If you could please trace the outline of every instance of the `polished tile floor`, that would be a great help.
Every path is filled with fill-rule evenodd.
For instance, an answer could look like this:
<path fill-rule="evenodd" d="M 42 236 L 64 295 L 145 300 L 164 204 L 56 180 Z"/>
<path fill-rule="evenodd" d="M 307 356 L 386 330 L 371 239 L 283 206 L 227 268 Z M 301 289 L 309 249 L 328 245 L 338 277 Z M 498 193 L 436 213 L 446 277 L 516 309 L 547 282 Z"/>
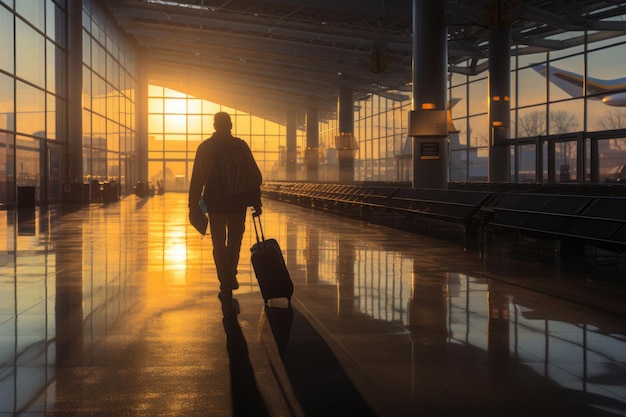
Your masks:
<path fill-rule="evenodd" d="M 486 251 L 475 252 L 445 241 L 380 227 L 272 201 L 265 201 L 265 236 L 279 240 L 296 287 L 291 307 L 279 302 L 265 311 L 247 249 L 256 241 L 249 221 L 244 240 L 235 302 L 220 303 L 209 237 L 203 239 L 187 224 L 186 195 L 168 194 L 144 199 L 131 196 L 113 204 L 33 211 L 0 211 L 0 416 L 535 416 L 626 416 L 626 295 L 599 287 L 593 279 L 572 279 L 555 270 L 523 264 Z"/>

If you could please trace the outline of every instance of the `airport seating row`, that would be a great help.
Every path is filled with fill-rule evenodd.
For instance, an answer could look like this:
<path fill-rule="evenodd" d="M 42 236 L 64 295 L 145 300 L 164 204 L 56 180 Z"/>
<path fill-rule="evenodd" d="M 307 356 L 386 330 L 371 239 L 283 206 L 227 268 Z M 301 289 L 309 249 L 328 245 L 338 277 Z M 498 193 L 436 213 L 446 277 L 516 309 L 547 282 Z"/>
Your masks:
<path fill-rule="evenodd" d="M 422 221 L 427 220 L 440 220 L 457 223 L 468 231 L 474 231 L 481 221 L 479 210 L 494 193 L 485 191 L 418 189 L 392 185 L 372 185 L 289 182 L 270 182 L 263 185 L 263 194 L 268 197 L 314 209 L 326 211 L 384 225 L 406 229 L 411 229 L 411 225 L 416 224 L 416 217 L 422 217 Z"/>
<path fill-rule="evenodd" d="M 626 249 L 626 195 L 584 195 L 557 193 L 552 188 L 547 192 L 529 192 L 517 189 L 509 192 L 501 187 L 493 190 L 483 188 L 479 190 L 459 189 L 422 189 L 390 184 L 340 184 L 276 181 L 264 183 L 263 192 L 265 197 L 387 226 L 418 232 L 423 231 L 425 224 L 430 225 L 434 222 L 458 225 L 457 230 L 463 230 L 466 243 L 468 236 L 474 236 L 479 240 L 484 232 L 516 233 L 559 240 L 570 253 L 578 254 L 587 243 L 619 251 Z"/>
<path fill-rule="evenodd" d="M 626 248 L 626 196 L 616 195 L 575 195 L 528 193 L 502 193 L 496 195 L 481 210 L 486 214 L 487 224 L 491 229 L 516 230 L 531 234 L 557 237 L 568 246 L 570 254 L 581 253 L 583 244 L 588 243 L 617 250 Z"/>

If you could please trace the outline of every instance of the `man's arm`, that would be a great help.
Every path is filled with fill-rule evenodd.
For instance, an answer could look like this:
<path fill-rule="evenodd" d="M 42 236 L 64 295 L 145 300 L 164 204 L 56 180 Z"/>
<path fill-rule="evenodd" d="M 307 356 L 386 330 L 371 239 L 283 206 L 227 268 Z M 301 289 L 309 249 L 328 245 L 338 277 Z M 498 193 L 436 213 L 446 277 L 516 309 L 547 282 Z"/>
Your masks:
<path fill-rule="evenodd" d="M 189 209 L 199 209 L 199 203 L 205 181 L 206 171 L 206 160 L 207 156 L 204 150 L 205 148 L 202 143 L 198 148 L 196 152 L 192 173 L 189 186 L 188 198 Z"/>

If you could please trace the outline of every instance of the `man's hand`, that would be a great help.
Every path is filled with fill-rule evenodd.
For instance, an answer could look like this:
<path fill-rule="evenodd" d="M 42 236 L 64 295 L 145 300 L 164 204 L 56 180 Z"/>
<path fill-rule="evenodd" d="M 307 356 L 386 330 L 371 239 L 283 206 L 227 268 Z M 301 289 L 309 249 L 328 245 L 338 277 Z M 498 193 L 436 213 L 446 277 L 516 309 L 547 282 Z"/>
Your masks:
<path fill-rule="evenodd" d="M 260 205 L 258 206 L 253 206 L 253 211 L 254 209 L 253 215 L 256 216 L 260 216 L 262 213 L 262 209 Z"/>

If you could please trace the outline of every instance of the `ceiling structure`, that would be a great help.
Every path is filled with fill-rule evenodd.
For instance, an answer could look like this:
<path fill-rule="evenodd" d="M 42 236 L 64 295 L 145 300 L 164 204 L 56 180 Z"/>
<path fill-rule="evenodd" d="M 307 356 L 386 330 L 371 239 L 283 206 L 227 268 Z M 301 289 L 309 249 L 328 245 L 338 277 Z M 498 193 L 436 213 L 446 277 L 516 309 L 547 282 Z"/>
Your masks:
<path fill-rule="evenodd" d="M 102 0 L 126 33 L 135 39 L 144 52 L 149 67 L 149 83 L 163 86 L 284 124 L 288 111 L 295 111 L 301 124 L 307 108 L 317 108 L 320 120 L 335 119 L 339 86 L 352 87 L 356 101 L 366 99 L 373 93 L 399 100 L 410 99 L 412 71 L 412 0 L 195 0 L 179 1 L 151 0 Z M 446 7 L 449 71 L 474 75 L 487 70 L 488 40 L 492 30 L 509 26 L 511 30 L 513 54 L 524 54 L 563 49 L 584 43 L 585 36 L 592 41 L 626 34 L 626 2 L 614 1 L 533 0 L 521 1 L 493 0 L 448 0 Z"/>

